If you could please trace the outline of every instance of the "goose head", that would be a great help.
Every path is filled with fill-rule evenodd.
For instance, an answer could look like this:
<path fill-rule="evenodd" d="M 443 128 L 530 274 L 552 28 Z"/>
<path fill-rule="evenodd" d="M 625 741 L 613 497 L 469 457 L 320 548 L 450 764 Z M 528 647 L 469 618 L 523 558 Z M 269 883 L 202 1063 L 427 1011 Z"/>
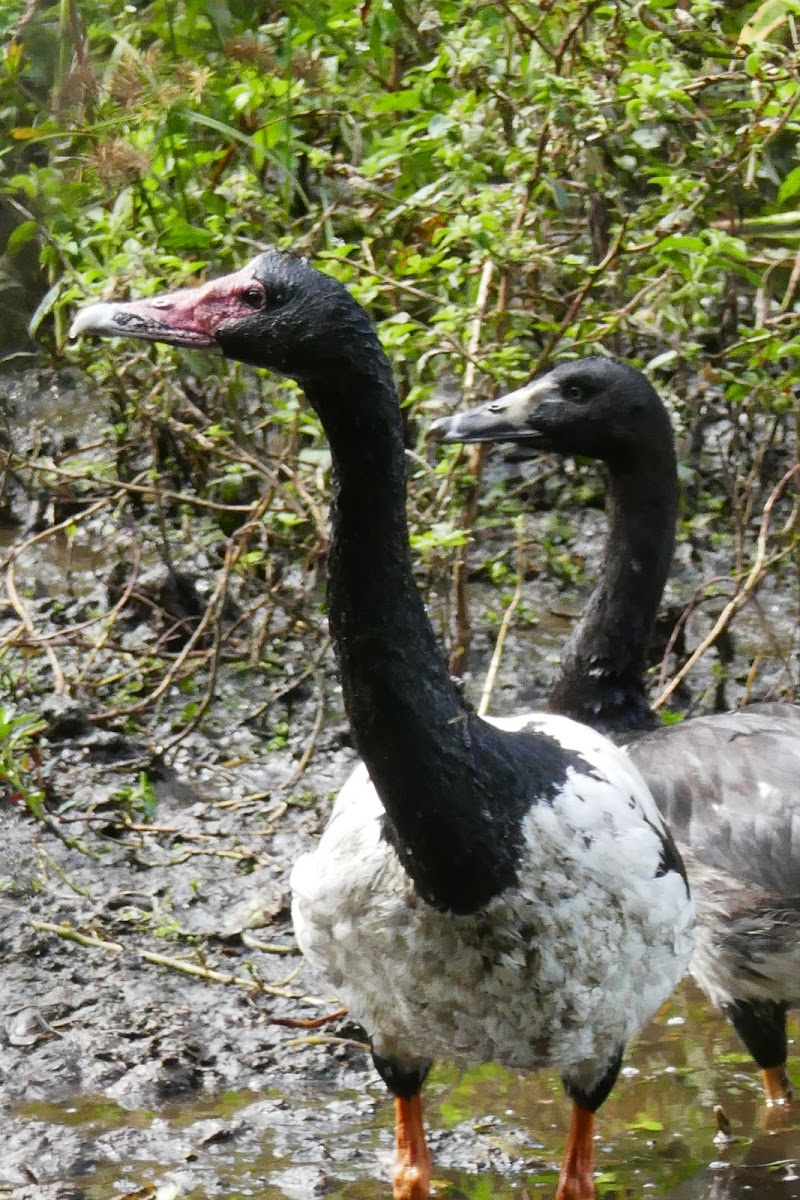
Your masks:
<path fill-rule="evenodd" d="M 127 302 L 104 302 L 92 304 L 79 311 L 70 330 L 70 336 L 124 337 L 222 353 L 226 357 L 281 374 L 301 382 L 322 378 L 343 366 L 351 368 L 373 356 L 378 341 L 369 317 L 339 281 L 315 269 L 304 259 L 272 249 L 261 254 L 237 271 L 198 286 Z"/>
<path fill-rule="evenodd" d="M 443 443 L 514 442 L 545 452 L 601 459 L 612 465 L 624 465 L 625 460 L 655 447 L 672 446 L 672 434 L 667 410 L 646 378 L 631 366 L 609 358 L 598 356 L 559 364 L 514 391 L 475 408 L 437 420 L 431 426 L 430 437 Z"/>

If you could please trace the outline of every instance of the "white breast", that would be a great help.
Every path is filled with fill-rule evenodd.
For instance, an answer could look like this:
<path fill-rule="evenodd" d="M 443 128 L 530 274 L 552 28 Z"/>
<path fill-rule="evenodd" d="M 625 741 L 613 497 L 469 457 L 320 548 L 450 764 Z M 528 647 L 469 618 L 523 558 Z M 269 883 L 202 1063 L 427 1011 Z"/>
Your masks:
<path fill-rule="evenodd" d="M 439 1057 L 469 1062 L 496 1061 L 518 1070 L 550 1065 L 592 1079 L 669 994 L 686 969 L 692 949 L 692 909 L 683 880 L 672 870 L 658 877 L 662 822 L 643 780 L 628 759 L 600 735 L 564 718 L 540 714 L 494 722 L 507 729 L 539 728 L 582 755 L 593 769 L 591 775 L 573 770 L 553 803 L 534 804 L 524 820 L 522 860 L 517 883 L 477 912 L 462 917 L 440 912 L 421 900 L 381 831 L 383 809 L 362 763 L 355 769 L 337 798 L 330 821 L 316 849 L 299 860 L 292 873 L 293 916 L 297 939 L 306 956 L 322 969 L 352 1013 L 370 1032 L 376 1052 L 404 1063 Z"/>

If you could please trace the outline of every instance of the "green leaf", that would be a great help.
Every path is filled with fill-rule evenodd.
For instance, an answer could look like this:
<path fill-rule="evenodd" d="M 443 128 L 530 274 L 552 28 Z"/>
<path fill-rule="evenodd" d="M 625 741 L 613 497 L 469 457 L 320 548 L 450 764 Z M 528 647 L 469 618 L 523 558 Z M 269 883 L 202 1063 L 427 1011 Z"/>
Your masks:
<path fill-rule="evenodd" d="M 791 198 L 800 193 L 800 165 L 789 173 L 784 180 L 779 190 L 778 197 L 778 201 L 782 202 Z"/>
<path fill-rule="evenodd" d="M 47 291 L 42 299 L 39 303 L 30 319 L 28 326 L 28 332 L 31 337 L 34 338 L 44 318 L 52 311 L 61 290 L 62 284 L 60 280 Z"/>
<path fill-rule="evenodd" d="M 457 125 L 456 120 L 448 115 L 441 113 L 437 113 L 432 116 L 428 124 L 428 132 L 431 137 L 440 137 L 442 136 Z"/>
<path fill-rule="evenodd" d="M 374 113 L 378 114 L 394 112 L 416 110 L 420 105 L 420 94 L 418 89 L 407 89 L 409 90 L 387 93 L 374 99 L 371 106 Z"/>
<path fill-rule="evenodd" d="M 794 210 L 789 212 L 769 214 L 758 217 L 751 217 L 742 222 L 742 230 L 746 231 L 772 228 L 779 229 L 790 229 L 800 226 L 800 210 Z"/>
<path fill-rule="evenodd" d="M 648 372 L 675 361 L 678 357 L 678 352 L 674 350 L 667 350 L 656 356 L 647 362 L 646 369 Z"/>
<path fill-rule="evenodd" d="M 664 1127 L 662 1122 L 654 1119 L 641 1117 L 634 1121 L 627 1124 L 627 1128 L 631 1130 L 635 1130 L 652 1133 L 663 1132 Z"/>
<path fill-rule="evenodd" d="M 798 5 L 787 0 L 766 0 L 747 21 L 740 34 L 738 41 L 740 46 L 749 46 L 769 40 L 771 34 L 787 22 L 790 12 L 798 12 Z"/>
<path fill-rule="evenodd" d="M 666 251 L 677 250 L 689 252 L 702 252 L 705 248 L 704 244 L 701 238 L 695 236 L 685 235 L 674 235 L 666 238 L 661 241 L 656 248 L 656 252 L 660 253 Z"/>
<path fill-rule="evenodd" d="M 209 251 L 214 244 L 214 237 L 205 229 L 194 226 L 183 220 L 176 220 L 162 237 L 161 244 L 165 249 L 179 251 L 189 250 L 194 251 Z"/>
<path fill-rule="evenodd" d="M 29 220 L 22 223 L 13 229 L 7 240 L 7 250 L 9 254 L 13 256 L 34 239 L 38 230 L 38 222 L 34 220 Z"/>

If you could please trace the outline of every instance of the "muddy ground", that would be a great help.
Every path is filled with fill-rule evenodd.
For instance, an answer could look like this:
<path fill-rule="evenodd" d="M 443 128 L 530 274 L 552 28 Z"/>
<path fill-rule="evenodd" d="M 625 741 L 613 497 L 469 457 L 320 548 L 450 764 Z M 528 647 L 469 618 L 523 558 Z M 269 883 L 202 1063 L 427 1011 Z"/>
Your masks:
<path fill-rule="evenodd" d="M 35 774 L 48 795 L 40 820 L 8 788 L 0 804 L 0 1100 L 7 1140 L 0 1161 L 0 1194 L 19 1200 L 260 1196 L 272 1200 L 325 1196 L 355 1199 L 388 1195 L 391 1107 L 368 1061 L 363 1034 L 296 953 L 289 913 L 288 876 L 291 865 L 321 832 L 334 794 L 355 762 L 339 696 L 316 579 L 288 574 L 283 580 L 280 664 L 272 677 L 222 666 L 213 707 L 202 724 L 165 755 L 184 699 L 172 688 L 144 726 L 120 719 L 96 722 L 92 698 L 82 683 L 86 649 L 57 635 L 114 600 L 113 566 L 125 556 L 99 526 L 82 528 L 71 542 L 49 539 L 32 546 L 16 560 L 16 579 L 38 634 L 52 634 L 69 695 L 52 695 L 52 667 L 42 655 L 15 649 L 3 659 L 6 698 L 47 721 Z M 800 1155 L 800 1127 L 764 1116 L 755 1070 L 726 1026 L 687 984 L 644 1033 L 603 1115 L 599 1155 L 608 1196 L 800 1197 L 795 1161 Z M 491 1067 L 464 1072 L 442 1064 L 427 1087 L 437 1192 L 448 1197 L 519 1199 L 552 1194 L 567 1112 L 555 1078 L 522 1080 Z M 735 702 L 756 674 L 756 695 L 784 694 L 797 679 L 797 587 L 776 576 L 736 624 L 723 656 L 705 659 L 678 701 L 685 708 Z M 523 608 L 506 646 L 491 711 L 511 712 L 543 700 L 559 647 L 590 583 L 588 577 L 572 585 L 540 569 L 525 583 Z M 682 541 L 665 608 L 680 611 L 698 582 L 730 570 L 731 542 L 699 527 Z M 507 595 L 482 576 L 472 584 L 475 631 L 467 689 L 478 697 Z M 600 510 L 573 507 L 563 553 L 594 562 L 603 521 Z M 8 410 L 28 436 L 54 396 L 39 380 L 8 388 Z M 10 552 L 31 534 L 47 500 L 28 496 L 34 515 L 17 498 L 3 537 Z M 553 544 L 552 515 L 543 509 L 530 516 L 531 544 Z M 53 382 L 68 427 L 77 381 L 69 375 Z M 0 603 L 0 638 L 19 626 L 19 613 L 8 595 Z M 690 647 L 702 636 L 715 614 L 702 608 L 686 627 Z M 491 470 L 524 484 L 533 467 L 497 460 Z M 733 1141 L 714 1140 L 716 1102 L 733 1121 Z M 79 427 L 88 444 L 103 418 L 83 407 Z M 186 550 L 184 564 L 199 579 L 209 567 L 201 552 Z M 148 635 L 141 612 L 124 633 L 131 641 Z"/>

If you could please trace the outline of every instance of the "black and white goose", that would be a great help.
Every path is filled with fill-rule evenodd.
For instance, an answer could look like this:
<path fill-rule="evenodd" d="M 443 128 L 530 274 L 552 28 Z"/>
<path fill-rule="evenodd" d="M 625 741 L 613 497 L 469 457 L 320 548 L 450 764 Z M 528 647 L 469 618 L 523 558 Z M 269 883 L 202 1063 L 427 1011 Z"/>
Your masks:
<path fill-rule="evenodd" d="M 669 415 L 650 383 L 633 367 L 601 356 L 563 363 L 509 395 L 433 424 L 432 435 L 446 442 L 509 441 L 564 455 L 579 455 L 602 460 L 608 468 L 608 533 L 598 582 L 564 650 L 559 677 L 549 699 L 549 709 L 589 724 L 622 743 L 644 776 L 682 851 L 697 907 L 697 946 L 691 969 L 703 989 L 729 1019 L 761 1069 L 767 1101 L 783 1105 L 794 1098 L 786 1070 L 786 1013 L 800 1002 L 800 707 L 789 703 L 756 704 L 731 713 L 706 716 L 659 728 L 645 692 L 646 658 L 651 632 L 672 559 L 678 502 L 676 457 Z"/>
<path fill-rule="evenodd" d="M 454 687 L 413 579 L 405 513 L 406 480 L 401 416 L 391 371 L 370 318 L 341 284 L 298 259 L 270 250 L 235 273 L 194 289 L 128 303 L 96 304 L 78 313 L 71 334 L 120 335 L 210 350 L 296 378 L 325 427 L 335 464 L 327 604 L 347 712 L 363 763 L 345 784 L 317 848 L 297 863 L 292 876 L 294 922 L 299 943 L 370 1033 L 376 1068 L 396 1098 L 395 1198 L 421 1200 L 429 1194 L 430 1169 L 421 1116 L 420 1091 L 433 1058 L 500 1062 L 514 1069 L 557 1068 L 574 1107 L 557 1193 L 559 1200 L 589 1200 L 593 1189 L 593 1115 L 614 1083 L 625 1043 L 671 991 L 688 964 L 692 946 L 692 907 L 680 858 L 649 792 L 628 757 L 599 734 L 561 716 L 538 714 L 486 723 L 467 708 Z"/>

